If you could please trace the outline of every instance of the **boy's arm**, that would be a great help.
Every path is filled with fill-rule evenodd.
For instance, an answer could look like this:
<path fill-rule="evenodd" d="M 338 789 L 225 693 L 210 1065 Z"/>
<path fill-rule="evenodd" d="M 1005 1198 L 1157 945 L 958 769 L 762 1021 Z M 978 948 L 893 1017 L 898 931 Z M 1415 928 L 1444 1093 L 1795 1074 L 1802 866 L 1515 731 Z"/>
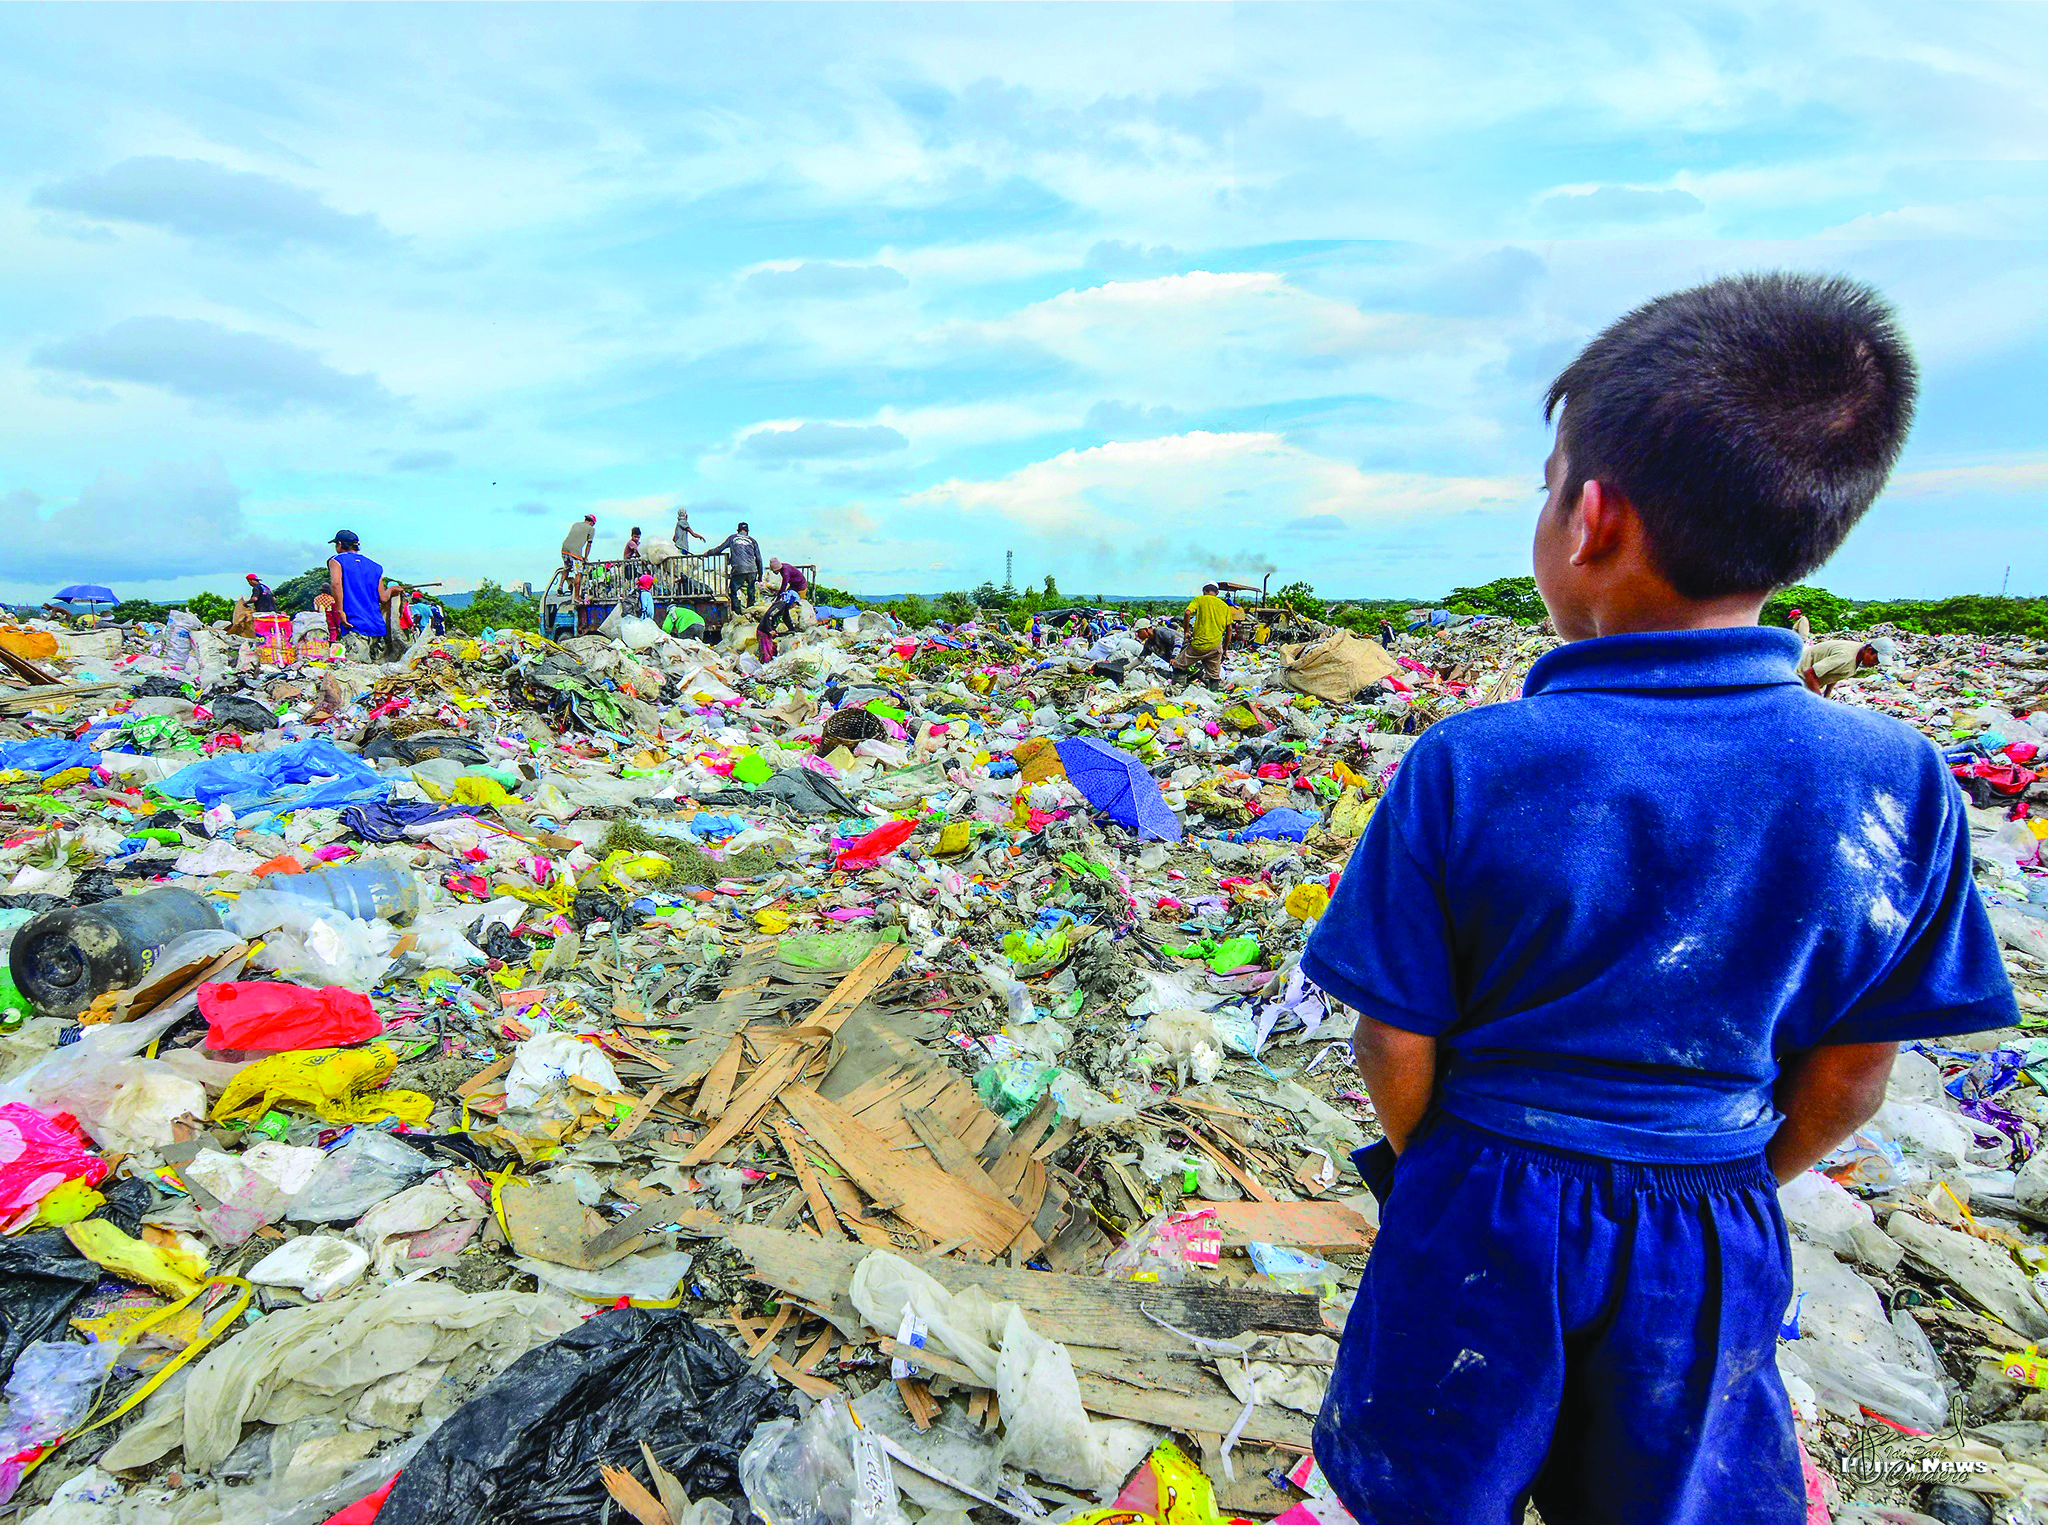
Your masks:
<path fill-rule="evenodd" d="M 1887 1042 L 1818 1047 L 1789 1057 L 1782 1070 L 1773 1097 L 1785 1120 L 1767 1147 L 1767 1162 L 1780 1185 L 1789 1183 L 1834 1150 L 1882 1107 L 1898 1044 Z"/>
<path fill-rule="evenodd" d="M 1437 1064 L 1437 1039 L 1394 1027 L 1361 1013 L 1353 1038 L 1354 1065 L 1362 1078 L 1387 1141 L 1397 1155 L 1403 1151 L 1427 1110 L 1433 1095 Z"/>

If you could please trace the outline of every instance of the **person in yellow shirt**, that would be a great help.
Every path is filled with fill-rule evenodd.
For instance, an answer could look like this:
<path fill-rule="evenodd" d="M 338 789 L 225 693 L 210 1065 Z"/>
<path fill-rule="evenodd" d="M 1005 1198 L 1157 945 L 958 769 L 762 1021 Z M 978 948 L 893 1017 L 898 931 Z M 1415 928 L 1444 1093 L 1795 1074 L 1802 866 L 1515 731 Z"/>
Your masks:
<path fill-rule="evenodd" d="M 1241 612 L 1219 597 L 1217 584 L 1204 584 L 1201 594 L 1187 606 L 1182 623 L 1188 634 L 1191 663 L 1206 682 L 1213 685 L 1221 683 L 1224 647 L 1229 625 L 1243 617 Z"/>

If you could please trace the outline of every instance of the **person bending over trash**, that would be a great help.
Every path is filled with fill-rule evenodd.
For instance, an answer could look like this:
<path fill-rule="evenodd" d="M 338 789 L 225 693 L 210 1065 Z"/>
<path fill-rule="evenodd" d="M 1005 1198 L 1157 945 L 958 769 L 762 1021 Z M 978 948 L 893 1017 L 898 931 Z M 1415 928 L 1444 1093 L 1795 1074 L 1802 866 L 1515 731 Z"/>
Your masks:
<path fill-rule="evenodd" d="M 1799 675 L 1809 689 L 1824 696 L 1830 696 L 1839 684 L 1859 676 L 1862 671 L 1889 664 L 1896 651 L 1896 644 L 1885 637 L 1868 642 L 1837 640 L 1812 643 L 1802 652 L 1798 664 Z"/>
<path fill-rule="evenodd" d="M 779 621 L 784 632 L 795 634 L 795 614 L 800 598 L 809 592 L 809 583 L 804 573 L 795 566 L 783 563 L 778 559 L 770 559 L 768 567 L 779 575 L 779 586 L 770 614 L 772 620 Z"/>
<path fill-rule="evenodd" d="M 1382 1224 L 1314 1432 L 1315 1456 L 1344 1504 L 1377 1525 L 1518 1525 L 1531 1499 L 1548 1521 L 1799 1525 L 1807 1516 L 1791 1411 L 1774 1355 L 1793 1285 L 1778 1190 L 1831 1152 L 1880 1106 L 1899 1043 L 2015 1024 L 2016 1004 L 1973 878 L 1965 805 L 1936 749 L 1898 720 L 1821 702 L 1800 683 L 1796 635 L 1756 623 L 1766 596 L 1825 562 L 1881 490 L 1912 418 L 1917 371 L 1889 307 L 1873 290 L 1847 280 L 1770 273 L 1725 279 L 1649 302 L 1598 335 L 1549 388 L 1557 434 L 1534 538 L 1535 581 L 1564 644 L 1534 665 L 1520 701 L 1470 710 L 1429 728 L 1406 755 L 1303 955 L 1304 973 L 1359 1013 L 1354 1054 L 1387 1138 L 1358 1156 L 1362 1174 L 1386 1165 Z M 1682 771 L 1640 766 L 1679 747 L 1691 755 Z"/>

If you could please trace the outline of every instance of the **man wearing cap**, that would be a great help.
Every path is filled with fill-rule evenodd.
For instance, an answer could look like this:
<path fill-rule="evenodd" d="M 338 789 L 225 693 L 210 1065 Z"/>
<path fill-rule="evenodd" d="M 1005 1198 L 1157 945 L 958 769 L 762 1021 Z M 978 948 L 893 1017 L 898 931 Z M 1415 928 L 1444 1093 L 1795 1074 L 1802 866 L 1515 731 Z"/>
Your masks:
<path fill-rule="evenodd" d="M 271 614 L 278 612 L 274 590 L 259 580 L 256 574 L 246 574 L 246 580 L 249 586 L 248 601 L 253 612 Z"/>
<path fill-rule="evenodd" d="M 684 554 L 689 554 L 688 542 L 693 537 L 700 541 L 708 541 L 708 537 L 694 530 L 690 523 L 688 505 L 679 504 L 676 509 L 676 518 L 672 540 L 678 551 Z"/>
<path fill-rule="evenodd" d="M 392 593 L 381 565 L 361 554 L 357 533 L 340 529 L 330 538 L 336 554 L 328 559 L 329 592 L 338 615 L 344 650 L 350 660 L 360 662 L 390 660 L 393 655 L 391 634 L 384 612 Z"/>
<path fill-rule="evenodd" d="M 1810 690 L 1825 697 L 1831 696 L 1835 686 L 1859 675 L 1861 671 L 1889 664 L 1896 650 L 1895 643 L 1883 638 L 1867 642 L 1844 640 L 1823 641 L 1809 644 L 1799 658 L 1797 672 Z"/>
<path fill-rule="evenodd" d="M 654 577 L 649 574 L 641 574 L 637 580 L 637 600 L 640 616 L 651 621 L 658 619 L 654 591 Z"/>
<path fill-rule="evenodd" d="M 735 612 L 752 603 L 757 596 L 762 567 L 760 550 L 745 521 L 740 521 L 736 531 L 717 545 L 708 547 L 703 554 L 710 556 L 724 554 L 728 557 L 729 604 Z"/>
<path fill-rule="evenodd" d="M 1802 641 L 1810 643 L 1812 639 L 1812 629 L 1810 621 L 1800 608 L 1795 607 L 1790 610 L 1789 621 L 1790 628 Z"/>
<path fill-rule="evenodd" d="M 573 574 L 578 564 L 588 562 L 596 521 L 595 514 L 588 514 L 580 521 L 573 525 L 562 543 L 563 570 L 564 574 Z"/>

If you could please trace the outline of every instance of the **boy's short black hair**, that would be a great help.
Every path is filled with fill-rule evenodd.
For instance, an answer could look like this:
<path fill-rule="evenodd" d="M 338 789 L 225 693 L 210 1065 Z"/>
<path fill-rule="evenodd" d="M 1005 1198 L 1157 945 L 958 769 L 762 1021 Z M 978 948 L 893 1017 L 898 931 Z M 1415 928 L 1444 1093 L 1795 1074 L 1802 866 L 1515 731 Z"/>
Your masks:
<path fill-rule="evenodd" d="M 1659 298 L 1625 315 L 1596 337 L 1553 382 L 1544 401 L 1546 421 L 1563 404 L 1558 428 L 1566 459 L 1565 501 L 1573 503 L 1586 480 L 1597 480 L 1625 495 L 1642 517 L 1658 567 L 1682 595 L 1697 599 L 1763 591 L 1797 582 L 1832 554 L 1881 490 L 1910 427 L 1917 390 L 1917 367 L 1888 303 L 1870 286 L 1845 278 L 1773 271 L 1734 276 Z"/>

